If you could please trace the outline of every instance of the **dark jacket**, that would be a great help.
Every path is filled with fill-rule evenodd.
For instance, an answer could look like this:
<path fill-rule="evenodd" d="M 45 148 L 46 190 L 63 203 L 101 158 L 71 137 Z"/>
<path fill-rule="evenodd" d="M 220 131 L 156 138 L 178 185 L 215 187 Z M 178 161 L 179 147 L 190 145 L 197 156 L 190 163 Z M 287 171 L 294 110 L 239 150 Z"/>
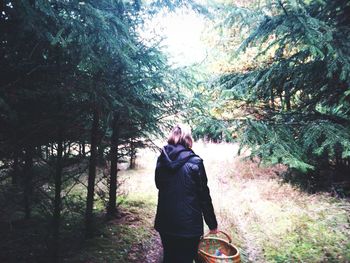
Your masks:
<path fill-rule="evenodd" d="M 188 149 L 181 145 L 168 145 L 163 148 L 161 155 L 158 157 L 155 175 L 155 179 L 156 185 L 159 190 L 157 212 L 155 222 L 155 228 L 158 232 L 175 236 L 190 237 L 199 236 L 203 235 L 203 221 L 202 214 L 209 229 L 213 229 L 217 228 L 217 223 L 207 183 L 207 178 L 202 159 L 198 156 L 190 149 Z"/>

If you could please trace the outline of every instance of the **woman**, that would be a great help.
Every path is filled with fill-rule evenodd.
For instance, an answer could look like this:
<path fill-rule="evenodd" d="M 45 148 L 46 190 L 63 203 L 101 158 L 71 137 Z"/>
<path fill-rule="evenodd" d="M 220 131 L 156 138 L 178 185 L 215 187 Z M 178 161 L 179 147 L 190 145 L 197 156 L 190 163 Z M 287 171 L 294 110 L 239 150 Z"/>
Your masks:
<path fill-rule="evenodd" d="M 155 175 L 156 186 L 159 190 L 157 212 L 155 222 L 155 228 L 160 234 L 164 252 L 163 263 L 192 263 L 196 256 L 200 238 L 203 234 L 203 215 L 205 221 L 209 228 L 211 233 L 217 233 L 217 222 L 207 184 L 207 178 L 202 159 L 194 153 L 191 149 L 193 141 L 190 129 L 183 125 L 176 125 L 173 129 L 168 139 L 168 144 L 162 150 L 161 154 L 158 158 Z"/>

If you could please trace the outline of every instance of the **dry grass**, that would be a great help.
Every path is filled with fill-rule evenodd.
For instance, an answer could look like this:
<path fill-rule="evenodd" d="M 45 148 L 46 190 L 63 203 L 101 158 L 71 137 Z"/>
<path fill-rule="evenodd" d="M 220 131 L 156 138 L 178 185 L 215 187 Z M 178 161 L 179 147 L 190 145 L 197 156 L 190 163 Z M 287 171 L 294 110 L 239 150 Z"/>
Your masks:
<path fill-rule="evenodd" d="M 282 183 L 277 174 L 285 170 L 284 166 L 266 167 L 261 167 L 250 161 L 243 161 L 237 156 L 238 146 L 233 144 L 209 144 L 197 143 L 193 148 L 204 160 L 208 176 L 210 190 L 219 223 L 219 227 L 229 233 L 233 238 L 233 242 L 240 248 L 243 262 L 350 262 L 350 206 L 348 201 L 336 199 L 326 194 L 319 194 L 311 195 L 303 192 L 289 184 Z M 156 203 L 157 193 L 154 183 L 154 168 L 157 154 L 146 150 L 139 154 L 138 164 L 139 168 L 133 171 L 120 172 L 121 178 L 129 177 L 128 184 L 123 186 L 129 193 L 129 198 L 137 200 L 146 200 L 155 207 Z M 150 218 L 150 223 L 154 219 Z"/>

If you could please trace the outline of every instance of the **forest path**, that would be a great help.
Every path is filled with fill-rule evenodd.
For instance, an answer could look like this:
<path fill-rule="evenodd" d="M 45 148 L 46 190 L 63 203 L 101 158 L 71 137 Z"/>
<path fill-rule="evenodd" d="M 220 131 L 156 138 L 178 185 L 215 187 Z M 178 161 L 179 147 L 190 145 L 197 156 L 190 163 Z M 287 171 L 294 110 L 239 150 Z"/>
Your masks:
<path fill-rule="evenodd" d="M 233 242 L 240 250 L 242 262 L 252 262 L 256 263 L 271 262 L 290 262 L 292 254 L 295 261 L 312 262 L 350 262 L 350 206 L 348 200 L 337 199 L 325 193 L 308 194 L 287 183 L 283 182 L 277 174 L 283 172 L 286 168 L 281 165 L 270 167 L 259 167 L 257 163 L 250 161 L 244 161 L 237 155 L 238 149 L 238 144 L 210 144 L 196 143 L 193 148 L 196 153 L 203 158 L 208 178 L 208 183 L 216 215 L 220 229 L 231 235 Z M 144 220 L 151 237 L 142 244 L 144 257 L 131 262 L 159 263 L 162 255 L 162 247 L 157 233 L 153 229 L 153 225 L 157 200 L 157 190 L 154 184 L 154 171 L 156 160 L 158 154 L 149 150 L 141 150 L 138 157 L 138 167 L 134 170 L 120 171 L 120 179 L 127 179 L 120 189 L 128 193 L 128 199 L 145 202 Z M 209 230 L 205 226 L 205 231 Z"/>
<path fill-rule="evenodd" d="M 163 254 L 161 241 L 159 236 L 157 232 L 156 231 L 152 231 L 152 235 L 148 246 L 145 247 L 145 251 L 144 252 L 145 254 L 144 261 L 141 262 L 150 263 L 160 263 L 162 262 Z"/>
<path fill-rule="evenodd" d="M 249 233 L 249 226 L 250 222 L 246 218 L 248 214 L 253 208 L 247 208 L 246 205 L 257 203 L 256 187 L 255 180 L 253 185 L 247 187 L 246 180 L 242 177 L 254 178 L 254 171 L 257 167 L 252 167 L 250 162 L 242 164 L 238 155 L 239 144 L 208 144 L 198 144 L 196 150 L 197 154 L 201 156 L 204 162 L 208 179 L 208 183 L 216 215 L 220 229 L 228 233 L 232 238 L 232 243 L 239 248 L 243 262 L 260 262 L 258 258 L 262 258 L 262 249 L 256 244 L 254 238 Z"/>
<path fill-rule="evenodd" d="M 249 235 L 245 235 L 246 229 L 246 222 L 240 218 L 235 218 L 235 212 L 233 208 L 232 215 L 230 209 L 235 207 L 239 209 L 239 200 L 244 202 L 247 196 L 238 198 L 239 194 L 232 186 L 233 181 L 231 176 L 237 169 L 235 160 L 237 157 L 238 145 L 234 144 L 208 144 L 198 143 L 193 146 L 195 152 L 203 158 L 208 178 L 208 183 L 211 193 L 211 195 L 219 224 L 219 228 L 230 234 L 233 239 L 233 243 L 240 247 L 244 244 L 245 250 L 243 256 L 245 263 L 248 253 L 250 260 L 258 263 L 259 251 L 253 241 L 249 239 Z M 129 198 L 137 200 L 146 200 L 152 204 L 155 212 L 157 196 L 157 190 L 154 184 L 154 170 L 157 154 L 148 150 L 144 150 L 139 153 L 137 164 L 138 166 L 136 170 L 129 170 L 120 172 L 120 178 L 128 183 L 123 184 L 122 188 L 129 196 Z M 146 263 L 156 263 L 161 262 L 162 252 L 161 242 L 157 233 L 152 229 L 153 225 L 153 218 L 149 218 L 148 225 L 152 234 L 151 242 L 147 242 L 144 246 Z M 205 226 L 205 231 L 209 230 Z"/>

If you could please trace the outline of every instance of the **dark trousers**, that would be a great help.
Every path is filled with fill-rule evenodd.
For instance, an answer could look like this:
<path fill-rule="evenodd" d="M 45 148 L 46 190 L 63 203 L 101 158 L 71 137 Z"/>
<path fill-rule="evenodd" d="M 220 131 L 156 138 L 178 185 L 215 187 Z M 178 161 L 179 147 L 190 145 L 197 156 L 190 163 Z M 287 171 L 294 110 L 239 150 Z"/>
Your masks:
<path fill-rule="evenodd" d="M 163 248 L 163 263 L 193 263 L 193 260 L 195 260 L 197 256 L 198 246 L 200 237 L 181 237 L 168 235 L 164 234 L 160 234 L 162 242 Z"/>

